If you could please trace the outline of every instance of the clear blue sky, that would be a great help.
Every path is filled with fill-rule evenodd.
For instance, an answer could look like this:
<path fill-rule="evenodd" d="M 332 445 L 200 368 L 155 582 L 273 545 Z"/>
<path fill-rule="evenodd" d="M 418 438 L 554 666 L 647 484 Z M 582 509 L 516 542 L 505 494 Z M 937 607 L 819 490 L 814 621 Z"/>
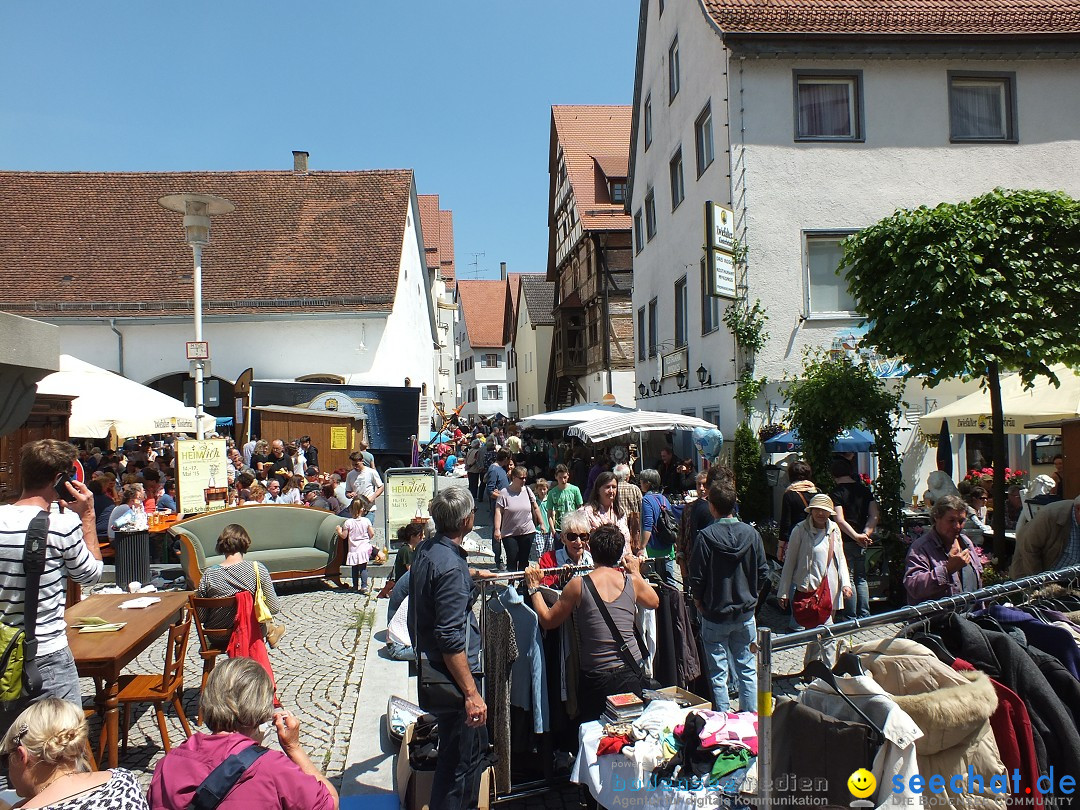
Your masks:
<path fill-rule="evenodd" d="M 547 163 L 551 104 L 632 104 L 638 0 L 583 0 L 419 2 L 298 2 L 221 0 L 177 3 L 14 0 L 0 4 L 0 29 L 6 33 L 0 55 L 0 151 L 3 170 L 96 171 L 291 170 L 293 149 L 309 150 L 311 170 L 414 168 L 420 193 L 440 193 L 443 207 L 454 210 L 457 272 L 467 278 L 476 252 L 482 276 L 497 275 L 500 260 L 519 273 L 546 269 Z"/>

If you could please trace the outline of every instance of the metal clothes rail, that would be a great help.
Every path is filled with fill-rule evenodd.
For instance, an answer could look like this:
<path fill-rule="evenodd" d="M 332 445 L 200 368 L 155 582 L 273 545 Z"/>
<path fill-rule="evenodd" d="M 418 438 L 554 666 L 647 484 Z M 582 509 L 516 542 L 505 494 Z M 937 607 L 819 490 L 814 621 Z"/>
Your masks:
<path fill-rule="evenodd" d="M 1080 565 L 981 588 L 976 591 L 917 604 L 869 617 L 787 634 L 773 642 L 771 628 L 759 628 L 757 634 L 758 733 L 759 753 L 757 764 L 759 806 L 771 806 L 773 797 L 771 754 L 773 697 L 771 665 L 773 651 L 789 649 L 815 641 L 849 635 L 863 629 L 891 624 L 912 622 L 949 612 L 972 607 L 979 602 L 1032 591 L 1049 584 L 1074 579 L 1080 579 Z"/>

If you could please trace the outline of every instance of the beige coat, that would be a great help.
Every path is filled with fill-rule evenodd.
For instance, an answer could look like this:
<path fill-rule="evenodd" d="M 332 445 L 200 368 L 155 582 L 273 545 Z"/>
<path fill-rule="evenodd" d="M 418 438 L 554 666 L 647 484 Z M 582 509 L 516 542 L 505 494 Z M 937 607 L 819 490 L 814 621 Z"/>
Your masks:
<path fill-rule="evenodd" d="M 917 724 L 924 734 L 915 742 L 919 771 L 924 779 L 936 774 L 944 776 L 946 793 L 939 795 L 925 793 L 957 810 L 1006 810 L 1008 795 L 989 791 L 992 776 L 1007 775 L 989 721 L 998 704 L 996 692 L 988 676 L 980 672 L 957 672 L 939 660 L 931 651 L 914 641 L 897 638 L 879 640 L 854 647 L 865 670 Z M 987 789 L 984 793 L 958 794 L 949 789 L 951 775 L 967 775 L 969 766 L 983 777 Z"/>
<path fill-rule="evenodd" d="M 1015 579 L 1022 578 L 1053 569 L 1062 554 L 1069 537 L 1073 504 L 1072 499 L 1043 505 L 1036 514 L 1034 518 L 1018 529 L 1016 535 L 1016 549 L 1009 574 Z"/>

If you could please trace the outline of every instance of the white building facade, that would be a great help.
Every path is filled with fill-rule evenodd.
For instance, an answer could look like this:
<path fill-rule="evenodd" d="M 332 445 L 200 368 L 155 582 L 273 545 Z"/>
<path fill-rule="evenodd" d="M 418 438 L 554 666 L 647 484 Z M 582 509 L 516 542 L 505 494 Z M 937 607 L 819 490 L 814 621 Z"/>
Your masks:
<path fill-rule="evenodd" d="M 458 281 L 455 287 L 458 309 L 455 339 L 458 359 L 456 365 L 458 403 L 464 403 L 460 414 L 465 417 L 476 416 L 510 415 L 510 385 L 514 378 L 514 373 L 510 366 L 509 329 L 508 309 L 510 305 L 508 281 L 504 278 L 499 280 Z"/>

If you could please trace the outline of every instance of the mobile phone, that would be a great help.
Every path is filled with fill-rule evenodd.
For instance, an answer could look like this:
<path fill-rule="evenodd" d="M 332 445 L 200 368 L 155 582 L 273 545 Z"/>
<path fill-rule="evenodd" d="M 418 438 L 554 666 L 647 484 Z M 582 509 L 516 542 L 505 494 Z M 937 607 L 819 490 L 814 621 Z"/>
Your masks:
<path fill-rule="evenodd" d="M 60 475 L 54 485 L 55 492 L 60 500 L 71 502 L 73 496 L 68 490 L 66 484 L 74 480 L 69 472 Z"/>

